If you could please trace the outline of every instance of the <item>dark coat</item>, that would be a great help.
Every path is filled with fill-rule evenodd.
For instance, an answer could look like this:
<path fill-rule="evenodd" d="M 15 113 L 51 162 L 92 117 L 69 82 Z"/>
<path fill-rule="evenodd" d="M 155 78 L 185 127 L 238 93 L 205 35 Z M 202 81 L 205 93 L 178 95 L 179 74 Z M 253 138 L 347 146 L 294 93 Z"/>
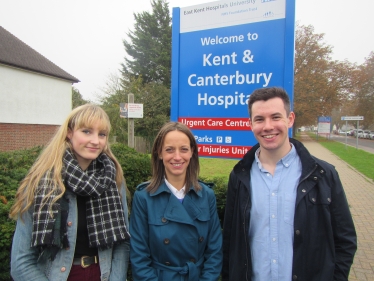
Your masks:
<path fill-rule="evenodd" d="M 210 281 L 218 280 L 222 266 L 222 233 L 216 207 L 216 198 L 212 189 L 201 183 L 202 189 L 196 192 L 193 186 L 184 198 L 183 204 L 175 197 L 164 182 L 154 193 L 147 192 L 145 188 L 148 184 L 146 183 L 139 186 L 134 195 L 130 221 L 131 246 L 130 257 L 134 281 L 158 280 L 191 281 L 203 280 Z"/>
<path fill-rule="evenodd" d="M 312 156 L 300 142 L 290 139 L 291 143 L 294 145 L 302 163 L 302 174 L 298 185 L 294 221 L 294 243 L 292 276 L 293 280 L 304 281 L 315 281 L 348 280 L 349 271 L 357 248 L 356 232 L 342 185 L 337 172 L 332 165 Z M 223 247 L 224 257 L 222 275 L 222 281 L 247 281 L 252 280 L 252 264 L 248 238 L 251 206 L 250 179 L 250 170 L 255 157 L 255 151 L 259 148 L 257 143 L 234 168 L 230 175 L 223 228 Z"/>

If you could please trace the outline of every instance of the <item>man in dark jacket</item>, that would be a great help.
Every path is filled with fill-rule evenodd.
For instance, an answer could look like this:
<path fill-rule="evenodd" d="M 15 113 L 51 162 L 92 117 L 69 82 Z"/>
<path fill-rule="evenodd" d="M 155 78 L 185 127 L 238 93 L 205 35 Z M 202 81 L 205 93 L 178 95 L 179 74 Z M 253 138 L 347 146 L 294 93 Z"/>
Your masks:
<path fill-rule="evenodd" d="M 276 280 L 283 281 L 297 280 L 310 281 L 347 280 L 357 246 L 356 233 L 345 194 L 337 172 L 332 165 L 312 156 L 301 143 L 288 137 L 288 129 L 292 127 L 295 119 L 294 113 L 290 111 L 290 101 L 286 92 L 279 88 L 264 88 L 253 91 L 248 103 L 251 129 L 259 143 L 253 147 L 234 168 L 230 175 L 223 229 L 223 247 L 224 257 L 222 275 L 222 281 Z"/>

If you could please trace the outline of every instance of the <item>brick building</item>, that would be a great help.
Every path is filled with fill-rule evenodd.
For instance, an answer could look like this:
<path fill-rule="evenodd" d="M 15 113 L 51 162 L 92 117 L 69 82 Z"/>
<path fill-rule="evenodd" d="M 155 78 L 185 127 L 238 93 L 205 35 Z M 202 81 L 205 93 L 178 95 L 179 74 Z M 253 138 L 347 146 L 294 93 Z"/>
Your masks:
<path fill-rule="evenodd" d="M 38 145 L 42 145 L 46 144 L 60 125 L 61 125 L 72 108 L 72 84 L 80 81 L 56 65 L 0 26 L 0 151 L 7 151 L 28 148 Z"/>

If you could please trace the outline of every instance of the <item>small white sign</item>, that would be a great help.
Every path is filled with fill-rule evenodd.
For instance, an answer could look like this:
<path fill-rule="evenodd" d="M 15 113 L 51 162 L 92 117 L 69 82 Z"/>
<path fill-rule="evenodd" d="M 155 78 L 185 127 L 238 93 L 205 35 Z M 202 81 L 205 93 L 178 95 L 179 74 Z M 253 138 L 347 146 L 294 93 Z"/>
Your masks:
<path fill-rule="evenodd" d="M 330 123 L 318 123 L 318 134 L 330 134 Z"/>
<path fill-rule="evenodd" d="M 143 104 L 131 103 L 121 103 L 120 106 L 120 117 L 125 118 L 143 118 Z"/>
<path fill-rule="evenodd" d="M 341 119 L 343 121 L 357 121 L 364 120 L 364 117 L 362 116 L 342 116 Z"/>

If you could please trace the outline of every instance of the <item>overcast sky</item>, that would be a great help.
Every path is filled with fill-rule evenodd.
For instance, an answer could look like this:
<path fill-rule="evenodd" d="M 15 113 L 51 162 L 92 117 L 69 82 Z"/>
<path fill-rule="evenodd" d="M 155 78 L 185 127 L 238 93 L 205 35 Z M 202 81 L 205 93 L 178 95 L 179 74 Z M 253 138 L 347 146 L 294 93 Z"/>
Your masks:
<path fill-rule="evenodd" d="M 126 34 L 134 25 L 133 12 L 151 11 L 150 0 L 51 0 L 1 0 L 0 11 L 0 25 L 14 35 L 57 65 L 81 81 L 74 85 L 86 99 L 94 100 L 104 87 L 110 76 L 119 72 L 120 64 L 124 62 L 125 52 L 122 41 L 126 38 Z M 314 25 L 316 33 L 325 33 L 325 42 L 333 47 L 333 60 L 347 60 L 353 63 L 362 64 L 374 48 L 374 19 L 373 14 L 374 0 L 296 0 L 296 20 L 305 25 Z M 182 7 L 206 3 L 213 1 L 195 0 L 169 0 L 170 10 L 174 7 Z"/>

